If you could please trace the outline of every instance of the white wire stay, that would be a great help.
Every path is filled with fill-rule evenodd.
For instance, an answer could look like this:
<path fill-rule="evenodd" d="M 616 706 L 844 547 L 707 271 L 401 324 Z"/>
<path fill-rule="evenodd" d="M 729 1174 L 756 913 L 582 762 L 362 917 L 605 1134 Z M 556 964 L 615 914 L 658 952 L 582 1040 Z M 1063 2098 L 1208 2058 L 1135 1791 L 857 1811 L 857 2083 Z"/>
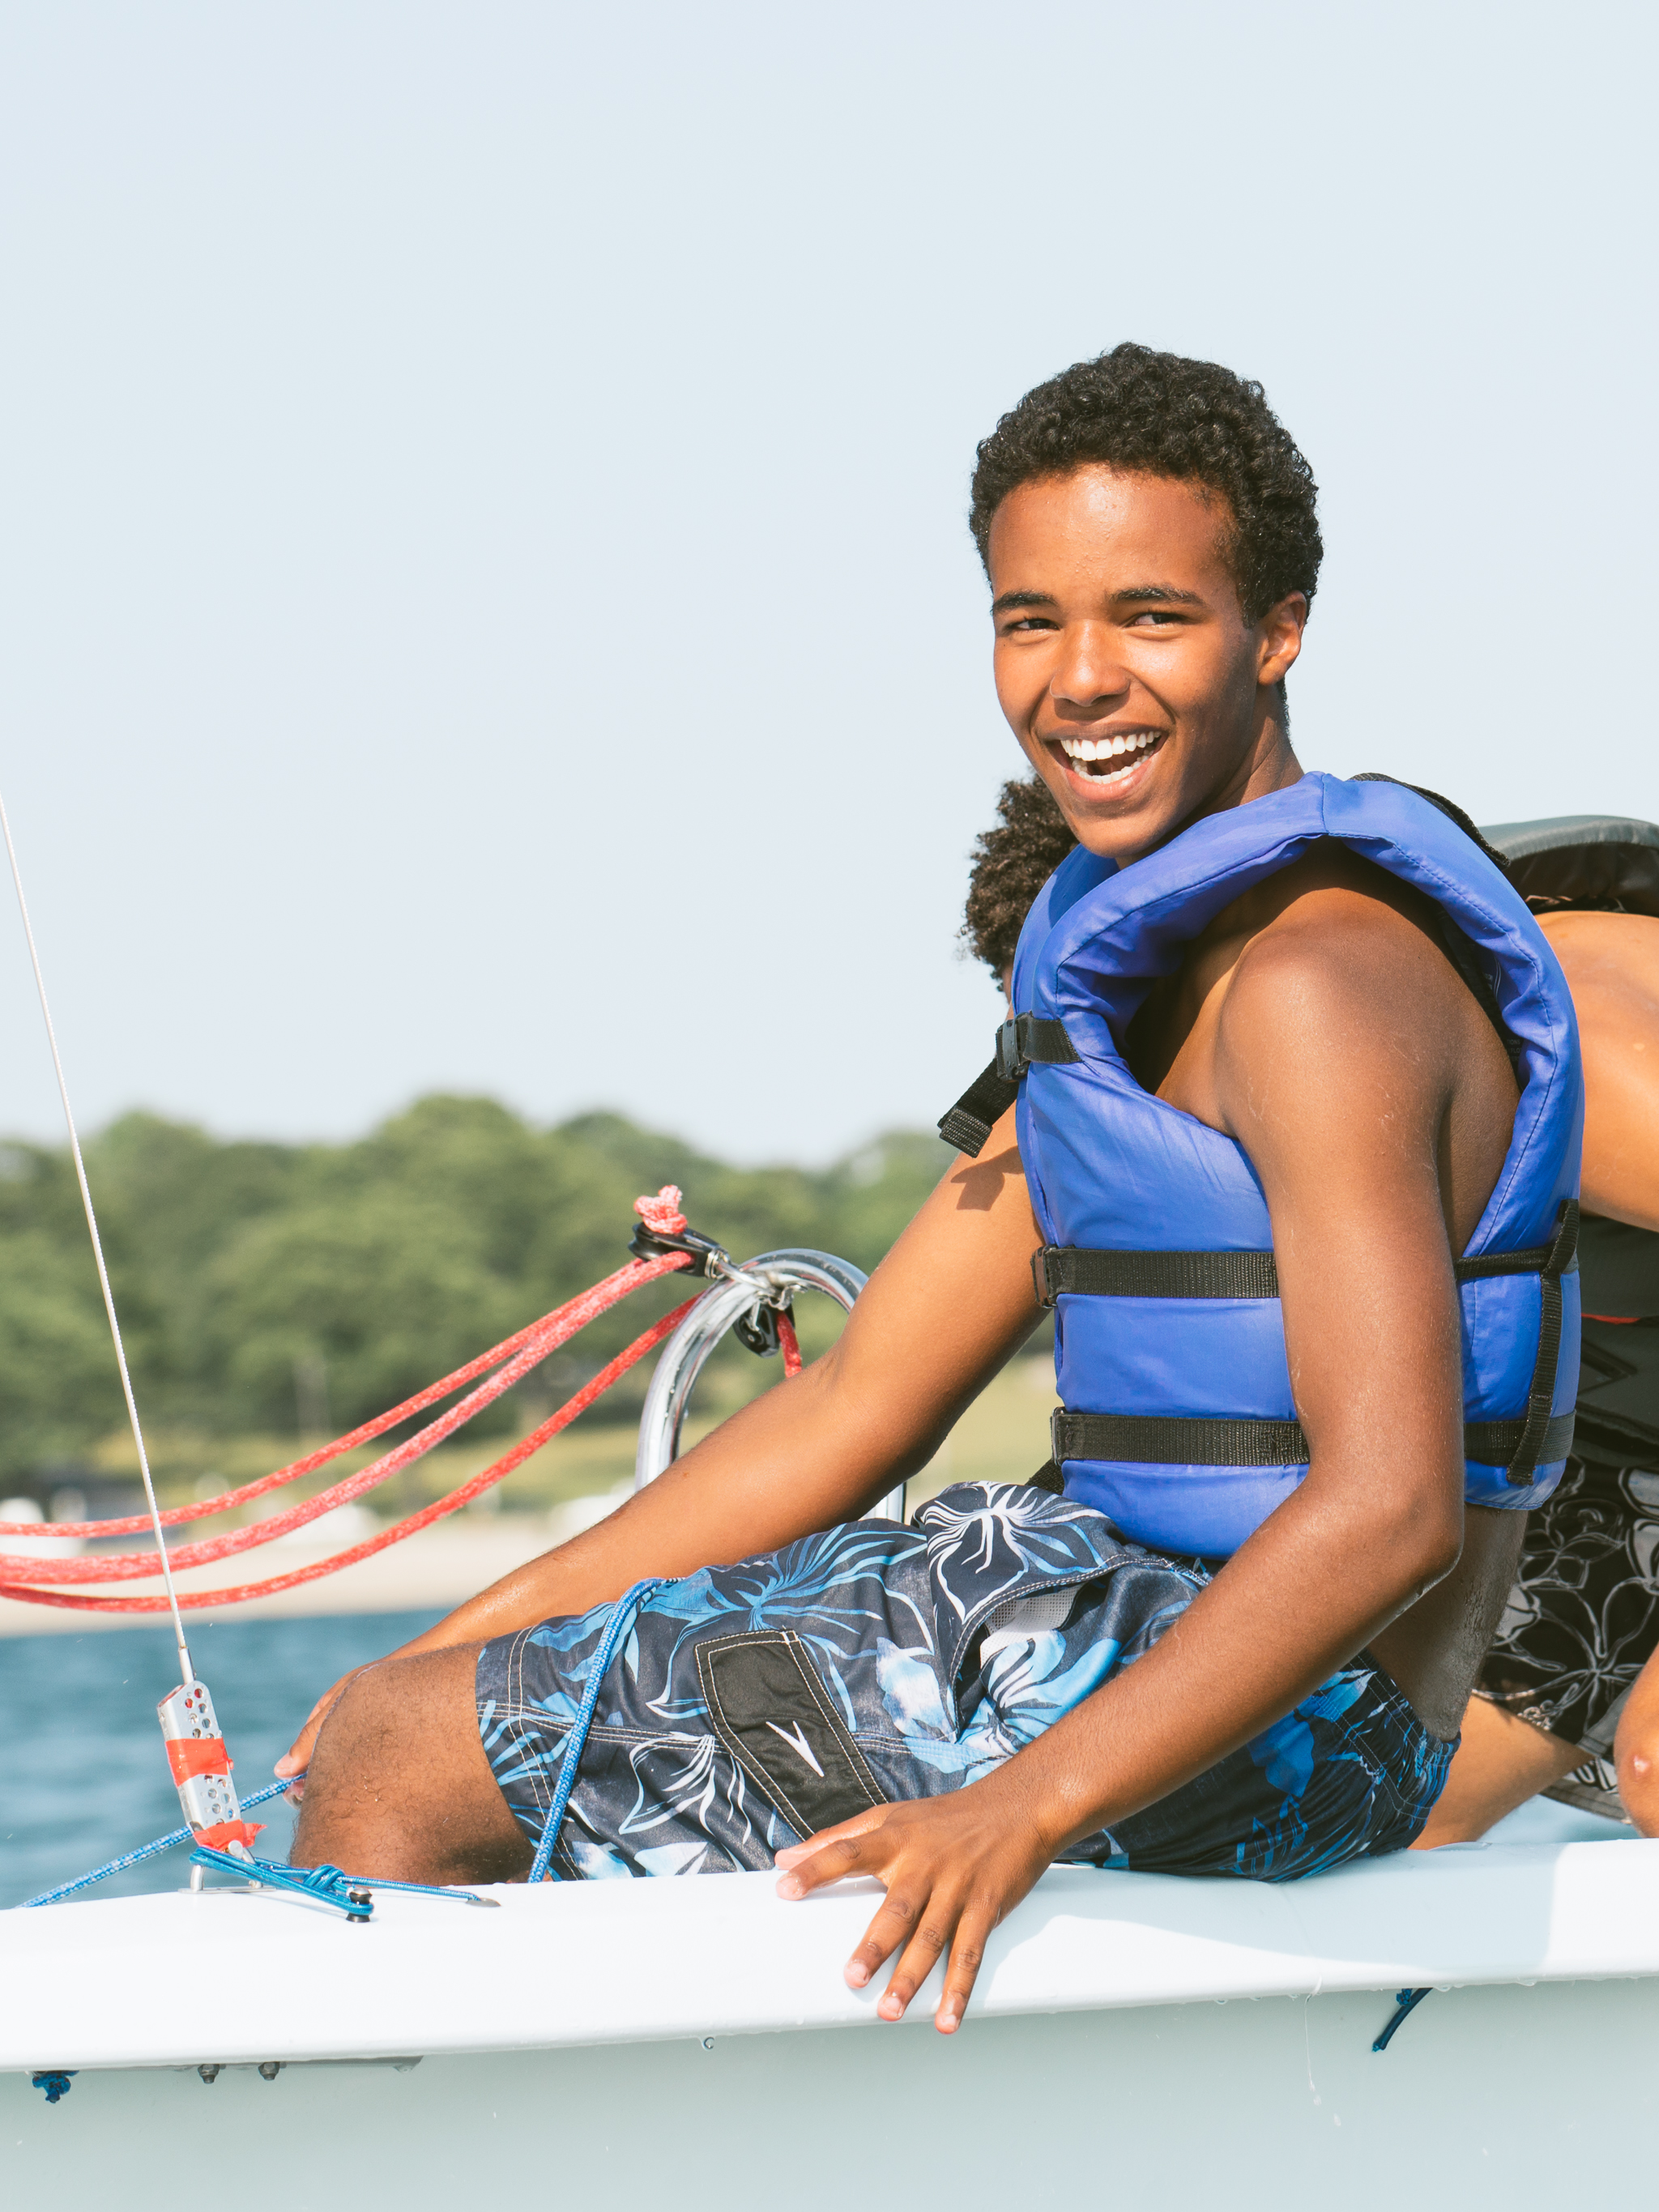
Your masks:
<path fill-rule="evenodd" d="M 73 1159 L 155 1536 L 185 1684 L 195 1681 L 158 1504 L 97 1222 L 8 816 L 0 794 L 0 824 L 21 913 L 60 1097 Z"/>

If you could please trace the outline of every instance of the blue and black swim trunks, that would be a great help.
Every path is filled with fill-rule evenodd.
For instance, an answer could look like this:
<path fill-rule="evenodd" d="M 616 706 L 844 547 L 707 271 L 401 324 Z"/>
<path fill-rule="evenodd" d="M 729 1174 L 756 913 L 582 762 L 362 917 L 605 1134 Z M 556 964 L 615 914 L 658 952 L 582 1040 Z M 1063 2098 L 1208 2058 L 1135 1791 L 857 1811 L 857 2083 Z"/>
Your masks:
<path fill-rule="evenodd" d="M 769 1869 L 778 1850 L 877 1804 L 945 1794 L 988 1773 L 1152 1646 L 1209 1579 L 1202 1562 L 1168 1558 L 1127 1542 L 1098 1511 L 1024 1484 L 955 1486 L 921 1509 L 908 1526 L 862 1521 L 658 1588 L 641 1608 L 603 1680 L 553 1861 L 567 1879 Z M 1433 1737 L 1388 1676 L 1363 1654 L 1258 1737 L 1154 1805 L 1072 1847 L 1067 1861 L 1146 1871 L 1285 1880 L 1405 1848 L 1419 1833 L 1441 1790 L 1455 1744 Z M 476 1670 L 480 1735 L 499 1787 L 532 1844 L 539 1842 L 612 1607 L 607 1605 L 486 1644 Z"/>

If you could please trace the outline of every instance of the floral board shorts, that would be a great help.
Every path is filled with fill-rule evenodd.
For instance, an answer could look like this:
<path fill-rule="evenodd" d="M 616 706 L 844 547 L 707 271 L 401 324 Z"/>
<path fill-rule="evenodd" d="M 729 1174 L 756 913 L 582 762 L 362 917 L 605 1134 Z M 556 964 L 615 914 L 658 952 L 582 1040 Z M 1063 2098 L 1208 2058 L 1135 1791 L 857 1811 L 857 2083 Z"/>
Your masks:
<path fill-rule="evenodd" d="M 1625 1817 L 1612 1760 L 1618 1720 L 1635 1679 L 1659 1644 L 1659 1474 L 1639 1468 L 1618 1468 L 1574 1458 L 1550 1500 L 1530 1513 L 1516 1578 L 1477 1686 L 1477 1695 L 1587 1753 L 1585 1762 L 1544 1794 L 1615 1820 Z"/>
<path fill-rule="evenodd" d="M 878 1804 L 945 1794 L 990 1772 L 1153 1645 L 1209 1579 L 1203 1562 L 1166 1557 L 1127 1542 L 1100 1513 L 1027 1485 L 956 1486 L 920 1509 L 909 1526 L 861 1521 L 659 1588 L 642 1606 L 604 1680 L 553 1862 L 564 1877 L 609 1878 L 767 1869 L 778 1850 Z M 1285 1881 L 1409 1844 L 1439 1795 L 1455 1744 L 1432 1737 L 1389 1677 L 1363 1654 L 1261 1735 L 1157 1803 L 1073 1846 L 1066 1861 L 1140 1870 Z M 488 1643 L 477 1664 L 477 1701 L 482 1741 L 503 1796 L 532 1845 L 540 1839 L 586 1681 L 614 1609 L 607 1605 Z"/>

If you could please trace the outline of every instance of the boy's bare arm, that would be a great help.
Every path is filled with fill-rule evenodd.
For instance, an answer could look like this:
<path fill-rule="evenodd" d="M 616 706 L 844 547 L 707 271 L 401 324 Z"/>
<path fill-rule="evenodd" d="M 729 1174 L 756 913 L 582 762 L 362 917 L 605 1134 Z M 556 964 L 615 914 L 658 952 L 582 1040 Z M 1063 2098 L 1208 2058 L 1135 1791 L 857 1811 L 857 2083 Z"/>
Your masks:
<path fill-rule="evenodd" d="M 1566 975 L 1578 1019 L 1586 1083 L 1582 1194 L 1585 1212 L 1659 1231 L 1659 920 L 1644 915 L 1570 912 L 1543 918 L 1543 927 Z"/>
<path fill-rule="evenodd" d="M 898 1480 L 924 1466 L 958 1416 L 1041 1320 L 1029 1262 L 1039 1241 L 1015 1141 L 1012 1111 L 997 1126 L 979 1159 L 952 1167 L 872 1277 L 833 1349 L 799 1376 L 764 1393 L 596 1527 L 508 1575 L 391 1656 L 491 1639 L 556 1615 L 577 1613 L 617 1596 L 643 1576 L 675 1577 L 777 1548 L 805 1534 L 860 1516 Z M 318 1729 L 349 1675 L 325 1692 L 276 1771 L 296 1774 L 305 1767 Z"/>

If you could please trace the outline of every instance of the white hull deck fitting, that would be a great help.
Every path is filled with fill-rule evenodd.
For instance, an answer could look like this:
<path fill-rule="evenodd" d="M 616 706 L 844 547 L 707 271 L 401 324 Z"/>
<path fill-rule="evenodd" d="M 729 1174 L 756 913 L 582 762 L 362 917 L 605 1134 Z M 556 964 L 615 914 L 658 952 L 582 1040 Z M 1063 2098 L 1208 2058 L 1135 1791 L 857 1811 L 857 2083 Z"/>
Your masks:
<path fill-rule="evenodd" d="M 963 2031 L 938 2037 L 922 1997 L 907 2024 L 887 2027 L 840 1972 L 869 1913 L 869 1885 L 787 1905 L 766 1875 L 494 1888 L 501 1911 L 455 1911 L 382 1893 L 368 1926 L 301 1902 L 223 1889 L 82 1903 L 0 1915 L 0 2169 L 9 2204 L 73 2211 L 171 2206 L 206 2172 L 248 2207 L 437 2206 L 661 2198 L 678 2212 L 717 2212 L 744 2200 L 836 2209 L 867 2197 L 983 2206 L 1054 2197 L 1107 2205 L 1145 2191 L 1159 2207 L 1382 2208 L 1560 2205 L 1581 2191 L 1651 2193 L 1650 2110 L 1659 2035 L 1659 1841 L 1496 1843 L 1395 1857 L 1284 1886 L 1056 1869 L 999 1930 Z M 1607 1824 L 1538 1804 L 1508 1830 L 1606 1834 Z M 1431 1988 L 1382 2054 L 1371 2050 L 1401 1988 Z M 74 2068 L 70 2093 L 50 2108 L 31 2075 Z"/>

